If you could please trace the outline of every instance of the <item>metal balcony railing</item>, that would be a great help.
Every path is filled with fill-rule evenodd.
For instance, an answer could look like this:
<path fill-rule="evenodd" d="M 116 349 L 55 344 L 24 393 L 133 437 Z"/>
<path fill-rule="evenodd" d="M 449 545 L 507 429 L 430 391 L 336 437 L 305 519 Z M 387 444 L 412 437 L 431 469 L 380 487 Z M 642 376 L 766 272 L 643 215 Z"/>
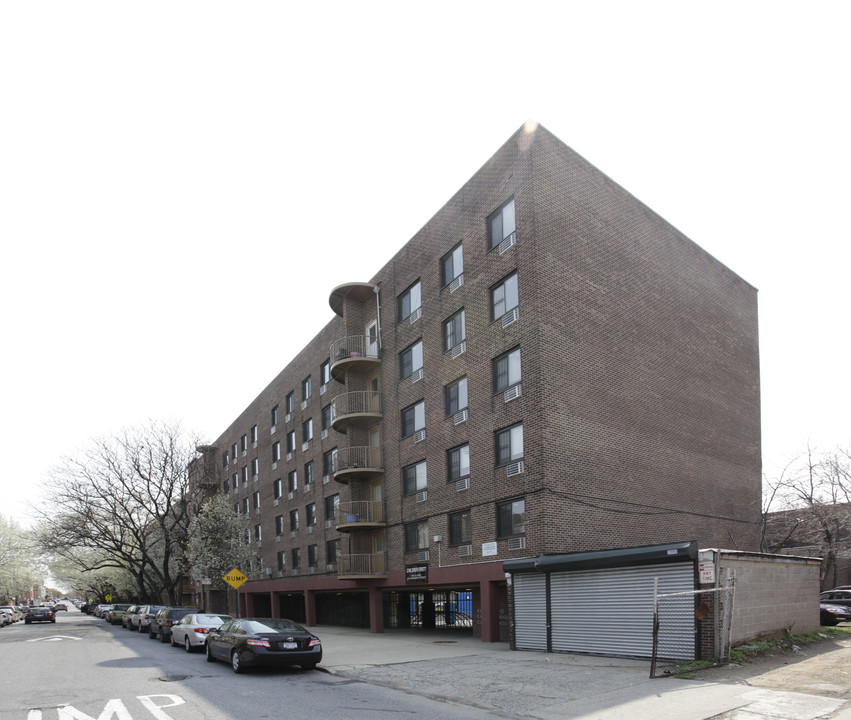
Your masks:
<path fill-rule="evenodd" d="M 330 410 L 332 427 L 337 431 L 345 432 L 346 428 L 359 420 L 371 423 L 382 416 L 382 397 L 379 391 L 356 391 L 339 395 L 332 400 Z"/>
<path fill-rule="evenodd" d="M 338 529 L 341 525 L 348 524 L 383 524 L 385 521 L 383 502 L 379 501 L 350 501 L 340 503 L 338 513 Z"/>
<path fill-rule="evenodd" d="M 354 369 L 365 369 L 373 366 L 379 362 L 379 346 L 376 338 L 363 335 L 359 335 L 341 338 L 333 342 L 330 347 L 331 373 L 335 379 L 342 380 L 345 373 L 345 368 L 350 367 Z"/>
<path fill-rule="evenodd" d="M 386 557 L 384 553 L 374 553 L 370 554 L 360 554 L 342 555 L 338 557 L 337 568 L 337 572 L 338 576 L 378 576 L 387 574 L 387 568 Z"/>
<path fill-rule="evenodd" d="M 383 469 L 383 455 L 381 447 L 359 446 L 344 448 L 338 448 L 335 459 L 335 472 L 350 471 L 379 471 Z"/>

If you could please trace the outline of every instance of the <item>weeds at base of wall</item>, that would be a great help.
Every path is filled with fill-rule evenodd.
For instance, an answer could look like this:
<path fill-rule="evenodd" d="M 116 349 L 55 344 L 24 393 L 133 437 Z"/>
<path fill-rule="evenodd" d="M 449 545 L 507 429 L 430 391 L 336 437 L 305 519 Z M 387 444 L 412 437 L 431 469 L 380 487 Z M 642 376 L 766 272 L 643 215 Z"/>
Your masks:
<path fill-rule="evenodd" d="M 834 637 L 843 637 L 851 635 L 851 625 L 839 627 L 822 626 L 819 632 L 796 634 L 787 633 L 783 635 L 750 642 L 732 648 L 730 654 L 730 665 L 741 665 L 756 661 L 761 657 L 782 653 L 797 652 L 802 646 Z M 713 659 L 702 661 L 691 661 L 678 664 L 670 676 L 686 679 L 691 679 L 696 671 L 719 666 Z"/>

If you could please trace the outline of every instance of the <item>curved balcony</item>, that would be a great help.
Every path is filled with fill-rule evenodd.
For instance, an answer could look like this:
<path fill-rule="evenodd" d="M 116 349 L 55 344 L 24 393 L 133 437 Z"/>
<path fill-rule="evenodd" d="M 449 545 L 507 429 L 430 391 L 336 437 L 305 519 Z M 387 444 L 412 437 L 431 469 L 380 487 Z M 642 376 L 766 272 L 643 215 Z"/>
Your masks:
<path fill-rule="evenodd" d="M 373 553 L 371 554 L 361 554 L 339 555 L 337 565 L 337 578 L 343 580 L 353 580 L 383 577 L 387 575 L 386 555 L 382 553 Z"/>
<path fill-rule="evenodd" d="M 356 446 L 358 447 L 339 448 L 335 457 L 334 480 L 347 485 L 350 479 L 371 479 L 383 475 L 384 471 L 382 457 L 382 449 L 365 446 Z"/>
<path fill-rule="evenodd" d="M 380 393 L 376 391 L 358 391 L 341 394 L 332 400 L 330 408 L 332 429 L 345 434 L 350 426 L 363 425 L 371 425 L 382 418 L 382 398 Z"/>
<path fill-rule="evenodd" d="M 380 360 L 377 339 L 364 335 L 359 335 L 341 338 L 332 343 L 330 347 L 331 364 L 330 368 L 331 376 L 336 380 L 343 382 L 347 371 L 353 371 L 361 373 L 368 372 L 380 364 Z"/>
<path fill-rule="evenodd" d="M 341 532 L 350 532 L 362 529 L 369 530 L 381 529 L 387 526 L 384 515 L 383 503 L 379 501 L 352 501 L 350 502 L 340 502 L 338 512 L 336 529 Z"/>
<path fill-rule="evenodd" d="M 357 282 L 353 282 L 340 285 L 333 289 L 329 299 L 329 303 L 332 309 L 338 316 L 343 317 L 346 301 L 351 300 L 361 304 L 375 298 L 377 286 L 371 283 Z"/>

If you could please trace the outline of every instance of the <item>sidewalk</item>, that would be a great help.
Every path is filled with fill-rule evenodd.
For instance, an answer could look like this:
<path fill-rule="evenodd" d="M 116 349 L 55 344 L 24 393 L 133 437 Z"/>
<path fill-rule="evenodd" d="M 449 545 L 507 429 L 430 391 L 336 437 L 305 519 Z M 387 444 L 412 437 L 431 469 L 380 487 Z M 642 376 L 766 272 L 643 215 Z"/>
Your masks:
<path fill-rule="evenodd" d="M 651 717 L 655 720 L 756 720 L 761 717 L 776 720 L 812 720 L 829 717 L 833 720 L 851 720 L 851 710 L 842 699 L 753 688 L 746 684 L 649 677 L 650 661 L 509 650 L 508 643 L 483 643 L 472 636 L 440 632 L 401 630 L 375 634 L 363 629 L 322 626 L 310 628 L 323 642 L 323 661 L 320 667 L 327 672 L 507 714 L 549 720 L 575 719 L 592 720 L 633 720 Z"/>

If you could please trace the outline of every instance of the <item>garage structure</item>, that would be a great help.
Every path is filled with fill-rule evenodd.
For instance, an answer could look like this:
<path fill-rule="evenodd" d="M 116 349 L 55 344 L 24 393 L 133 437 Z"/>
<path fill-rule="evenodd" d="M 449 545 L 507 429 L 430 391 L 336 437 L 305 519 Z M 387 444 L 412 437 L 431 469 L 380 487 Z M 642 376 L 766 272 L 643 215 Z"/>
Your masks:
<path fill-rule="evenodd" d="M 691 660 L 698 655 L 694 591 L 697 586 L 697 546 L 695 542 L 678 543 L 601 551 L 544 555 L 504 562 L 503 569 L 511 577 L 513 620 L 512 644 L 514 649 L 646 658 L 652 655 L 655 594 L 686 593 L 681 596 L 667 599 L 659 605 L 660 620 L 659 657 L 670 660 Z"/>

